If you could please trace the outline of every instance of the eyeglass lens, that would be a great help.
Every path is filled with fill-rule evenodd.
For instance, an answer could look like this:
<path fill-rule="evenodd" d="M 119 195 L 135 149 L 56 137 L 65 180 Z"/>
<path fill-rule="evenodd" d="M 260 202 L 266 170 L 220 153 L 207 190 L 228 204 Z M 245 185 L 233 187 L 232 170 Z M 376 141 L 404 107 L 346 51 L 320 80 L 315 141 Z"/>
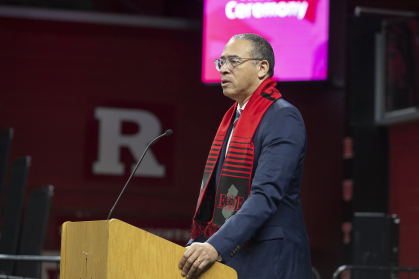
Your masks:
<path fill-rule="evenodd" d="M 229 58 L 225 60 L 220 58 L 221 59 L 217 59 L 213 62 L 215 62 L 215 64 L 217 71 L 220 71 L 223 65 L 227 62 L 227 67 L 231 70 L 237 67 L 237 60 L 235 59 Z"/>

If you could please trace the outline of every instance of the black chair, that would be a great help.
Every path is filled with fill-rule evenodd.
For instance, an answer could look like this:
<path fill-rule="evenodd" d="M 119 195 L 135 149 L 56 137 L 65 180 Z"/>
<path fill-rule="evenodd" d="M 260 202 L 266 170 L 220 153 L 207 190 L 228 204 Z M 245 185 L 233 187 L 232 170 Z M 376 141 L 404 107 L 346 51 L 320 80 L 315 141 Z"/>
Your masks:
<path fill-rule="evenodd" d="M 0 279 L 39 279 L 37 278 L 21 277 L 14 276 L 4 275 L 0 275 Z"/>
<path fill-rule="evenodd" d="M 5 180 L 8 162 L 13 134 L 13 129 L 11 128 L 9 129 L 0 131 L 0 202 L 2 201 L 2 197 L 4 189 Z"/>
<path fill-rule="evenodd" d="M 5 211 L 0 241 L 0 254 L 16 254 L 20 228 L 22 211 L 23 200 L 26 186 L 28 172 L 31 159 L 30 157 L 24 157 L 13 162 L 10 176 L 8 192 L 6 202 Z M 0 274 L 4 274 L 11 275 L 13 270 L 13 262 L 9 261 L 0 261 Z"/>
<path fill-rule="evenodd" d="M 44 242 L 46 229 L 48 222 L 50 208 L 51 198 L 53 195 L 54 186 L 48 186 L 41 189 L 35 190 L 31 193 L 26 210 L 26 214 L 21 239 L 19 250 L 19 255 L 41 255 Z M 17 261 L 16 266 L 15 275 L 25 277 L 40 277 L 40 263 L 32 261 Z"/>

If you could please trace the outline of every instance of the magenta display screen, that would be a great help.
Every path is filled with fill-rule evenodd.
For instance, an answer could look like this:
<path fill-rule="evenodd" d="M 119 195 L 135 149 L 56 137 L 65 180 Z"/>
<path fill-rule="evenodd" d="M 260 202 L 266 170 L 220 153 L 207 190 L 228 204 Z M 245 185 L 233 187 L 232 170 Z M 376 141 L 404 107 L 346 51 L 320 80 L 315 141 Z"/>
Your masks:
<path fill-rule="evenodd" d="M 217 83 L 221 81 L 220 74 L 216 69 L 213 61 L 221 56 L 224 46 L 233 35 L 244 33 L 256 33 L 269 41 L 274 49 L 275 57 L 274 79 L 278 81 L 302 81 L 323 80 L 327 79 L 329 8 L 329 0 L 281 1 L 255 0 L 205 0 L 204 4 L 203 49 L 202 79 L 203 83 Z"/>

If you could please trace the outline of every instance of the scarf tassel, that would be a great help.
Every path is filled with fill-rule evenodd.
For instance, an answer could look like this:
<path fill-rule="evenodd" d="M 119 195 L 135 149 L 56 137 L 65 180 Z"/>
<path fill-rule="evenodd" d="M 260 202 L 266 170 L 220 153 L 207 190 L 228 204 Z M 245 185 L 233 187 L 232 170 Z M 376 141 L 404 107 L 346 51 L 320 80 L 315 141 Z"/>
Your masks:
<path fill-rule="evenodd" d="M 205 238 L 209 239 L 210 237 L 218 231 L 221 226 L 218 226 L 213 224 L 211 225 L 207 225 L 207 227 L 205 229 L 204 234 Z"/>
<path fill-rule="evenodd" d="M 199 236 L 203 236 L 207 239 L 208 239 L 219 230 L 221 226 L 218 226 L 213 224 L 211 225 L 207 224 L 203 224 L 199 221 L 193 220 L 192 231 L 190 235 L 191 239 L 195 239 L 201 237 Z M 251 246 L 251 240 L 248 240 L 243 247 L 244 248 L 250 248 Z"/>
<path fill-rule="evenodd" d="M 193 219 L 192 230 L 192 231 L 190 235 L 190 238 L 193 239 L 199 238 L 200 236 L 204 235 L 204 230 L 205 232 L 206 225 L 203 224 L 194 220 Z"/>
<path fill-rule="evenodd" d="M 200 238 L 198 237 L 203 236 L 208 239 L 209 238 L 218 231 L 221 226 L 215 225 L 214 224 L 210 225 L 206 223 L 202 223 L 198 221 L 194 220 L 193 219 L 192 229 L 192 233 L 191 231 L 190 237 L 193 239 Z"/>

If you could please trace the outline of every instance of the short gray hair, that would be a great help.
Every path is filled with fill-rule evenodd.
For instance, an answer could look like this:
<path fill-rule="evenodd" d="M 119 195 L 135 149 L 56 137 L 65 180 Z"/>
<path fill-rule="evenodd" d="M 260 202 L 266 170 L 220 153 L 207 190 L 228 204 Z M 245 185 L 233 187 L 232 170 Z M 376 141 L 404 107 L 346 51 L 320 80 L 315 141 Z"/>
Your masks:
<path fill-rule="evenodd" d="M 273 49 L 270 43 L 264 38 L 256 34 L 250 33 L 246 33 L 244 34 L 239 34 L 232 37 L 231 40 L 245 40 L 250 41 L 252 45 L 251 58 L 255 58 L 265 60 L 267 60 L 269 64 L 268 76 L 271 77 L 274 75 L 275 58 Z"/>

